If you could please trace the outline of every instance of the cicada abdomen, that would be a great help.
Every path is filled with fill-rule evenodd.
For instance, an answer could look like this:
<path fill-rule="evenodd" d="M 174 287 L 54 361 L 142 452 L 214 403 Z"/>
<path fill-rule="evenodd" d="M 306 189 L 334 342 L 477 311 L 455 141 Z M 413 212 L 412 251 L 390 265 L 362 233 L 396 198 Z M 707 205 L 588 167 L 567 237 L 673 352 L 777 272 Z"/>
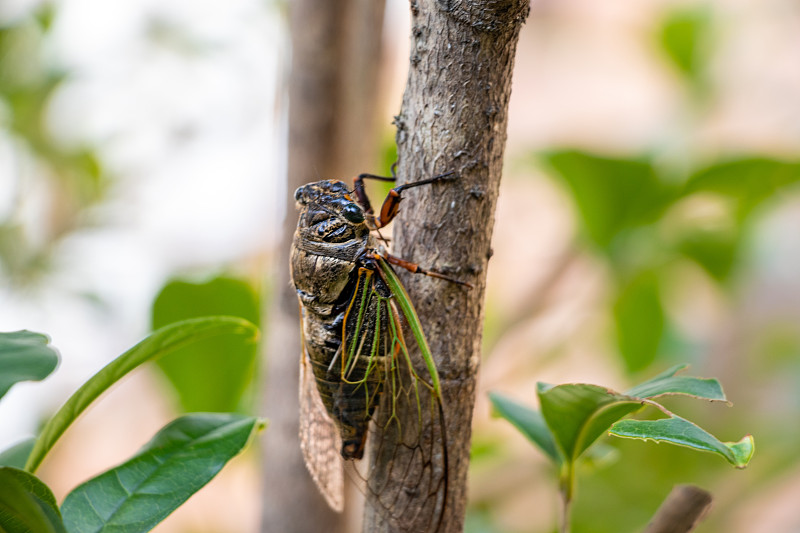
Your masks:
<path fill-rule="evenodd" d="M 387 260 L 400 261 L 378 252 L 378 244 L 370 232 L 371 209 L 357 186 L 355 199 L 344 183 L 332 179 L 300 187 L 295 194 L 300 214 L 291 255 L 292 277 L 301 306 L 303 353 L 301 357 L 301 444 L 308 469 L 330 506 L 340 511 L 343 506 L 342 460 L 351 461 L 362 459 L 368 434 L 371 442 L 373 464 L 390 464 L 389 473 L 385 476 L 372 466 L 362 469 L 366 503 L 400 531 L 412 528 L 438 531 L 446 505 L 447 483 L 447 453 L 439 378 L 413 307 Z M 381 220 L 384 224 L 397 211 L 398 193 L 385 211 L 391 214 Z M 409 331 L 417 349 L 410 349 L 403 331 Z"/>

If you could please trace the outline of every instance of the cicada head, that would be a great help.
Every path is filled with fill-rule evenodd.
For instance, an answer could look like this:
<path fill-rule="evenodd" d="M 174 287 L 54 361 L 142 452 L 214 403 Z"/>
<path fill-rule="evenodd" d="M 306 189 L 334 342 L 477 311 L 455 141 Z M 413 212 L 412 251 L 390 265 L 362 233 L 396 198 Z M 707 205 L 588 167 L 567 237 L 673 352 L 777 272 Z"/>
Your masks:
<path fill-rule="evenodd" d="M 361 239 L 370 232 L 366 224 L 364 211 L 351 195 L 345 183 L 337 180 L 325 180 L 298 187 L 295 193 L 296 206 L 301 211 L 298 227 L 304 229 L 304 237 L 316 241 L 332 243 L 339 243 L 354 239 Z"/>

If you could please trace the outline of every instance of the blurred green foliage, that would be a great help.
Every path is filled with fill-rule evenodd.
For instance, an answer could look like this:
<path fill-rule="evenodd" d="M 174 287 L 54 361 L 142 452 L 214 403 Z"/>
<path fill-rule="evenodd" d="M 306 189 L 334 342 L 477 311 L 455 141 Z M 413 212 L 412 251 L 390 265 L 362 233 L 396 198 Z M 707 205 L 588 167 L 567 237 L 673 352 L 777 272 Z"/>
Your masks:
<path fill-rule="evenodd" d="M 571 520 L 574 532 L 611 533 L 641 531 L 675 484 L 696 484 L 711 491 L 715 498 L 713 509 L 696 532 L 745 531 L 740 522 L 744 506 L 752 512 L 757 501 L 766 510 L 780 504 L 764 495 L 781 493 L 800 464 L 800 427 L 786 421 L 797 420 L 800 412 L 800 332 L 792 306 L 780 301 L 756 319 L 750 309 L 752 294 L 765 284 L 756 264 L 774 259 L 760 257 L 755 238 L 763 234 L 765 220 L 800 197 L 800 154 L 745 152 L 735 146 L 704 145 L 698 131 L 719 117 L 723 87 L 718 85 L 717 56 L 728 43 L 721 38 L 729 28 L 719 5 L 702 2 L 667 3 L 648 43 L 658 45 L 654 61 L 661 59 L 685 87 L 673 110 L 674 120 L 665 121 L 665 144 L 657 142 L 642 153 L 611 154 L 570 146 L 555 146 L 536 154 L 536 164 L 565 194 L 574 211 L 577 228 L 576 241 L 568 253 L 595 258 L 605 275 L 600 315 L 590 323 L 607 326 L 612 350 L 631 379 L 655 372 L 677 361 L 692 360 L 696 367 L 720 375 L 735 405 L 727 411 L 715 406 L 707 430 L 717 435 L 740 435 L 750 431 L 759 440 L 759 456 L 746 471 L 731 471 L 727 465 L 682 448 L 604 439 L 601 443 L 618 450 L 619 460 L 593 465 L 583 462 L 577 466 L 578 490 Z M 476 531 L 548 531 L 546 516 L 553 511 L 529 504 L 537 525 L 506 529 L 485 495 L 470 517 Z M 667 407 L 695 418 L 706 407 L 665 399 Z M 498 462 L 483 444 L 474 468 Z M 689 333 L 686 311 L 708 321 Z M 676 154 L 674 138 L 701 140 Z M 549 365 L 560 353 L 556 347 L 535 364 Z M 548 483 L 542 471 L 531 471 L 531 484 Z M 768 228 L 790 236 L 795 228 Z"/>
<path fill-rule="evenodd" d="M 577 208 L 586 237 L 613 259 L 615 246 L 619 245 L 618 241 L 625 238 L 629 231 L 657 221 L 670 201 L 674 198 L 674 192 L 665 184 L 660 181 L 651 163 L 646 159 L 618 159 L 591 154 L 577 150 L 562 150 L 543 154 L 544 160 L 565 183 Z"/>
<path fill-rule="evenodd" d="M 695 86 L 699 88 L 702 84 L 710 54 L 710 48 L 712 44 L 711 33 L 713 29 L 711 15 L 706 6 L 700 5 L 686 6 L 667 13 L 658 31 L 658 41 L 662 50 L 685 78 Z"/>
<path fill-rule="evenodd" d="M 664 332 L 665 314 L 660 295 L 659 276 L 654 271 L 643 271 L 621 287 L 613 307 L 613 311 L 620 353 L 628 369 L 633 372 L 647 368 L 655 360 Z"/>
<path fill-rule="evenodd" d="M 751 156 L 715 162 L 690 173 L 679 181 L 659 175 L 654 156 L 626 159 L 612 158 L 573 149 L 548 152 L 541 157 L 551 170 L 550 175 L 564 184 L 574 203 L 582 234 L 587 244 L 609 263 L 614 291 L 612 307 L 619 352 L 629 372 L 639 372 L 658 360 L 669 316 L 665 312 L 663 287 L 672 270 L 687 259 L 708 272 L 709 278 L 723 287 L 735 273 L 745 239 L 759 218 L 759 207 L 794 191 L 800 179 L 800 161 L 783 161 L 763 156 Z"/>
<path fill-rule="evenodd" d="M 0 139 L 7 136 L 13 162 L 12 193 L 16 196 L 12 209 L 0 215 L 0 266 L 7 277 L 16 282 L 32 282 L 48 270 L 52 251 L 58 241 L 85 223 L 84 211 L 103 199 L 110 182 L 94 149 L 86 145 L 69 146 L 48 128 L 48 107 L 54 96 L 70 75 L 45 52 L 48 35 L 56 12 L 53 5 L 45 3 L 30 15 L 7 25 L 0 25 Z M 44 238 L 31 239 L 32 230 L 21 220 L 19 210 L 28 198 L 22 196 L 32 188 L 30 183 L 43 183 L 48 194 L 40 221 L 43 228 L 37 228 Z"/>
<path fill-rule="evenodd" d="M 256 343 L 244 344 L 234 337 L 226 336 L 211 339 L 182 348 L 170 356 L 157 361 L 158 366 L 175 389 L 182 408 L 187 412 L 235 412 L 252 413 L 255 409 L 255 380 L 257 376 L 257 361 L 258 347 Z M 168 324 L 191 318 L 214 315 L 225 315 L 243 318 L 254 324 L 260 324 L 260 303 L 258 294 L 252 286 L 243 280 L 222 276 L 200 283 L 177 280 L 170 281 L 162 289 L 153 303 L 152 320 L 152 329 L 158 329 Z"/>

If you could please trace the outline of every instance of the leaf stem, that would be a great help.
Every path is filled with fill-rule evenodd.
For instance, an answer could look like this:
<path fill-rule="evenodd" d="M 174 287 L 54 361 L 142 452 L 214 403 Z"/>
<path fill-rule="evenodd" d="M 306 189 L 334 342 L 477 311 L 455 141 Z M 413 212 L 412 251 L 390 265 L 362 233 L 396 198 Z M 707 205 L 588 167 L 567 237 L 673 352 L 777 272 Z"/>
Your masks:
<path fill-rule="evenodd" d="M 560 480 L 560 491 L 562 498 L 562 511 L 560 528 L 559 529 L 560 533 L 570 533 L 570 523 L 571 507 L 574 491 L 574 461 L 568 460 L 563 464 Z"/>

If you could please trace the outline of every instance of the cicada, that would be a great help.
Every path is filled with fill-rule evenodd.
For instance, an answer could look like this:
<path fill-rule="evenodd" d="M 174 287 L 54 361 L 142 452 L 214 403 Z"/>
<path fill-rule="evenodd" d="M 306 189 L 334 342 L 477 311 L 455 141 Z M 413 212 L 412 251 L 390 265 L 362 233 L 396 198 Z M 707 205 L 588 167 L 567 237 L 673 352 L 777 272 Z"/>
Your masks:
<path fill-rule="evenodd" d="M 367 469 L 360 469 L 367 503 L 402 531 L 424 520 L 429 531 L 438 531 L 445 510 L 448 478 L 444 412 L 439 377 L 415 309 L 391 265 L 437 277 L 450 279 L 385 253 L 373 231 L 384 226 L 396 215 L 403 190 L 447 178 L 448 174 L 392 188 L 378 215 L 373 213 L 364 189 L 364 178 L 393 179 L 364 174 L 356 178 L 352 189 L 339 180 L 325 180 L 299 187 L 294 195 L 300 214 L 291 252 L 291 275 L 300 303 L 303 343 L 300 373 L 300 439 L 304 458 L 312 477 L 332 509 L 343 510 L 344 464 L 363 459 L 368 434 L 374 450 L 371 457 L 390 462 L 392 471 L 402 473 L 405 488 L 397 488 Z M 428 502 L 424 509 L 410 509 L 411 491 Z M 410 350 L 405 333 L 410 331 L 418 350 Z M 411 409 L 418 415 L 400 419 L 397 414 Z"/>

